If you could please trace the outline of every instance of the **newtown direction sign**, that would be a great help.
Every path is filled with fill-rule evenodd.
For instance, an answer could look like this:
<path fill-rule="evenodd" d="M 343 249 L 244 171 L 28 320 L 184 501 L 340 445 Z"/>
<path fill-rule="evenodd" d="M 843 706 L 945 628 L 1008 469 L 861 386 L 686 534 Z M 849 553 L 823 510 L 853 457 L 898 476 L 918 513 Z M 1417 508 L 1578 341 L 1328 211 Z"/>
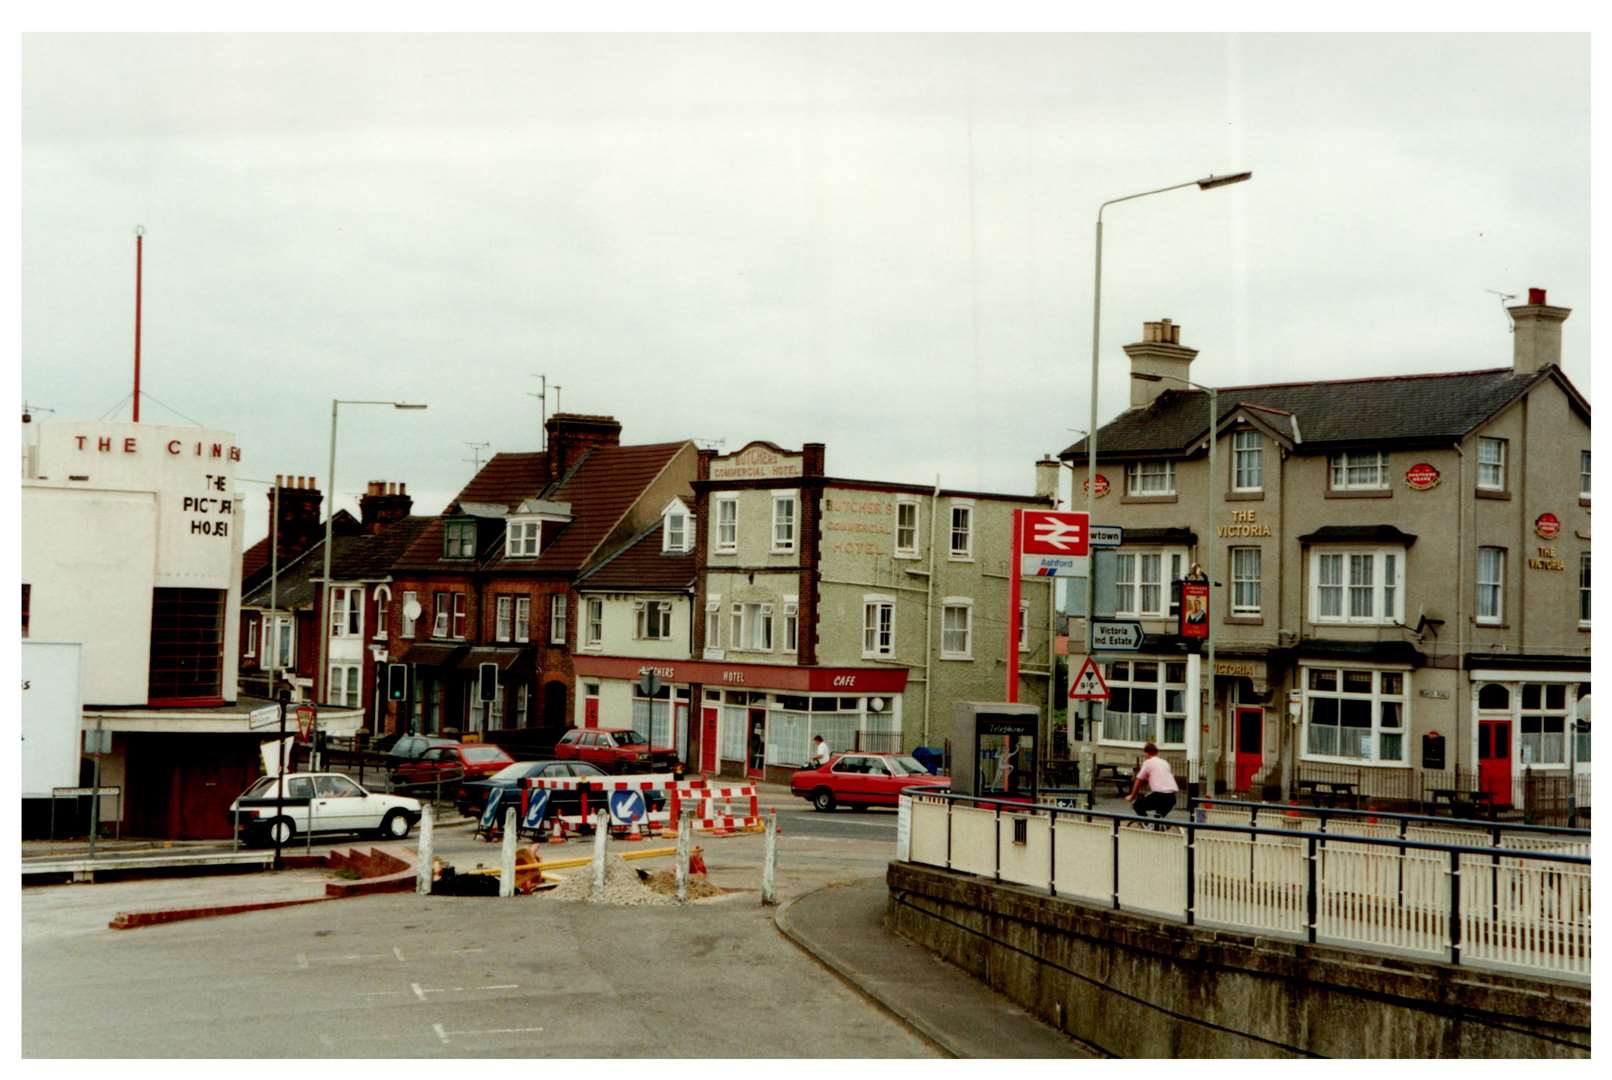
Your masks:
<path fill-rule="evenodd" d="M 1141 623 L 1136 621 L 1104 619 L 1098 618 L 1092 620 L 1092 652 L 1141 651 L 1144 635 Z"/>

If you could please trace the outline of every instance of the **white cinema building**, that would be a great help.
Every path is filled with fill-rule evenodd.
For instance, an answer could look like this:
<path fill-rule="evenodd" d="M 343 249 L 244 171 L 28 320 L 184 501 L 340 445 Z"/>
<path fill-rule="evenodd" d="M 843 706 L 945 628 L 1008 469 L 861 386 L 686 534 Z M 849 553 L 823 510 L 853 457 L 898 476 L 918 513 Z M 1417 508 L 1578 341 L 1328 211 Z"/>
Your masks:
<path fill-rule="evenodd" d="M 278 715 L 271 702 L 238 698 L 236 669 L 243 516 L 234 476 L 240 453 L 228 431 L 96 420 L 34 423 L 23 417 L 21 507 L 24 787 L 26 817 L 37 817 L 39 797 L 89 780 L 79 732 L 100 729 L 111 734 L 111 752 L 102 759 L 101 785 L 120 787 L 123 835 L 188 838 L 229 836 L 228 804 L 261 770 L 261 751 Z M 62 662 L 62 646 L 76 646 L 77 664 Z M 78 688 L 52 684 L 77 679 Z M 115 804 L 103 799 L 103 816 Z"/>

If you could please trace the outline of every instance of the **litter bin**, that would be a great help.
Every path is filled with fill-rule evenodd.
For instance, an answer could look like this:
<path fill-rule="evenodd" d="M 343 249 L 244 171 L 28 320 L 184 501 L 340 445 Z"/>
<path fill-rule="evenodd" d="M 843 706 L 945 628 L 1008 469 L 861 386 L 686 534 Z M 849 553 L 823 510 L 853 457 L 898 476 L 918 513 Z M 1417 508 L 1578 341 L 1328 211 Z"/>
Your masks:
<path fill-rule="evenodd" d="M 917 747 L 912 752 L 912 756 L 932 775 L 938 775 L 944 759 L 943 750 L 929 747 Z"/>

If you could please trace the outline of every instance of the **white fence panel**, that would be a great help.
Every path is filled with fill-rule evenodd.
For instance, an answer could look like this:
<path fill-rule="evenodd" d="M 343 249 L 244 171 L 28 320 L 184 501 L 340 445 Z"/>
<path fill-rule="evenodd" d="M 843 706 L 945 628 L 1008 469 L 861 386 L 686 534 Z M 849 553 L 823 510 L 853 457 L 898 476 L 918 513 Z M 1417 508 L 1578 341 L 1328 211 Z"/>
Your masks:
<path fill-rule="evenodd" d="M 1004 812 L 1000 821 L 1000 875 L 1003 881 L 1044 889 L 1048 888 L 1050 870 L 1049 818 L 1044 815 L 1013 814 Z M 1015 842 L 1015 821 L 1024 821 L 1025 839 L 1023 843 Z"/>
<path fill-rule="evenodd" d="M 954 803 L 952 809 L 951 869 L 994 878 L 996 862 L 996 814 L 994 810 L 980 809 L 960 803 Z"/>
<path fill-rule="evenodd" d="M 947 864 L 947 829 L 948 803 L 926 800 L 920 797 L 911 799 L 911 824 L 909 846 L 909 861 L 945 868 Z"/>
<path fill-rule="evenodd" d="M 1127 824 L 1119 831 L 1119 898 L 1122 909 L 1152 912 L 1183 919 L 1186 912 L 1185 829 L 1156 830 Z"/>
<path fill-rule="evenodd" d="M 1058 895 L 1111 904 L 1113 891 L 1113 840 L 1111 823 L 1104 819 L 1084 820 L 1059 814 L 1057 818 L 1055 842 L 1055 884 Z"/>
<path fill-rule="evenodd" d="M 1307 849 L 1301 837 L 1245 836 L 1200 832 L 1195 840 L 1195 917 L 1200 921 L 1296 935 L 1306 934 Z"/>
<path fill-rule="evenodd" d="M 1408 851 L 1402 858 L 1397 848 L 1329 843 L 1322 846 L 1317 879 L 1317 939 L 1365 945 L 1438 958 L 1447 955 L 1449 899 L 1448 856 L 1435 852 Z"/>
<path fill-rule="evenodd" d="M 1530 860 L 1462 856 L 1462 959 L 1480 964 L 1589 977 L 1590 971 L 1590 868 Z"/>

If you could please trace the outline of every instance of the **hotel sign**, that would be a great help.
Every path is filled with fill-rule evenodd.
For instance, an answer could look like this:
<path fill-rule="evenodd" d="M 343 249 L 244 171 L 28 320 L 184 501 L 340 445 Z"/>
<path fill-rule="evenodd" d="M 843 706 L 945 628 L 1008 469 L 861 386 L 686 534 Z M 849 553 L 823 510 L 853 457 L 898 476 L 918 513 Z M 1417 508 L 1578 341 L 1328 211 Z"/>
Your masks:
<path fill-rule="evenodd" d="M 709 479 L 713 481 L 798 478 L 804 474 L 803 455 L 786 453 L 770 445 L 755 443 L 726 458 L 713 459 L 710 466 Z"/>

